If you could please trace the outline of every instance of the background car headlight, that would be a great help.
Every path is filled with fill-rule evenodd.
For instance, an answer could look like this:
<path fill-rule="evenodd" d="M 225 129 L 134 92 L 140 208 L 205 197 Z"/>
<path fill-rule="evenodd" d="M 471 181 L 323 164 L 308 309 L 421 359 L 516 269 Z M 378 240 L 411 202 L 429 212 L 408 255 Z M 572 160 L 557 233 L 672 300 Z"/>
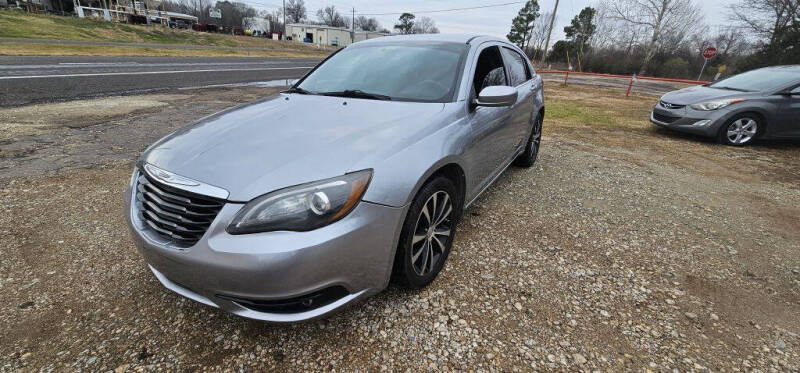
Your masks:
<path fill-rule="evenodd" d="M 372 175 L 372 170 L 362 170 L 337 177 L 283 189 L 263 195 L 249 202 L 241 209 L 226 230 L 231 234 L 241 234 L 284 230 L 293 231 L 309 231 L 332 223 L 346 216 L 358 203 L 366 190 Z"/>
<path fill-rule="evenodd" d="M 724 100 L 718 100 L 706 102 L 695 104 L 689 105 L 693 109 L 703 111 L 710 111 L 715 110 L 740 102 L 744 101 L 744 99 L 728 99 Z"/>

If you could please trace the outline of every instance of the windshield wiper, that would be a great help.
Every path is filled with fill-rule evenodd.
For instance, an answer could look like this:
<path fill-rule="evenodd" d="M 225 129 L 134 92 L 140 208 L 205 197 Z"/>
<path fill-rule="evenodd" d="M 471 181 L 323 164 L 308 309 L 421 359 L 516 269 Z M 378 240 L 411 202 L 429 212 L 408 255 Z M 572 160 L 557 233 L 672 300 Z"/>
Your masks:
<path fill-rule="evenodd" d="M 712 88 L 720 89 L 737 91 L 742 92 L 754 92 L 750 90 L 748 90 L 724 86 L 709 86 Z"/>
<path fill-rule="evenodd" d="M 373 99 L 380 100 L 393 100 L 390 96 L 378 94 L 370 93 L 359 90 L 344 90 L 342 91 L 324 92 L 319 94 L 327 96 L 343 97 L 356 98 Z"/>
<path fill-rule="evenodd" d="M 314 92 L 312 92 L 299 87 L 292 87 L 288 89 L 282 92 L 284 93 L 288 93 L 307 94 L 317 94 Z"/>

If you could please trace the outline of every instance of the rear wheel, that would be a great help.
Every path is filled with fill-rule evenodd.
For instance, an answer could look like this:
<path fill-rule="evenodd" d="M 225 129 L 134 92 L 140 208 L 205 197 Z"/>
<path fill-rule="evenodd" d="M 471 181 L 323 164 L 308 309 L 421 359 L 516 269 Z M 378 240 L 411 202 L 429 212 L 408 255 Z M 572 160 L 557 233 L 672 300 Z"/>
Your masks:
<path fill-rule="evenodd" d="M 411 288 L 421 288 L 433 281 L 443 267 L 451 249 L 457 221 L 460 215 L 459 198 L 456 187 L 450 179 L 442 176 L 438 176 L 423 187 L 415 198 L 410 207 L 402 230 L 393 273 L 394 280 L 400 285 Z"/>
<path fill-rule="evenodd" d="M 732 119 L 720 129 L 719 137 L 719 141 L 725 144 L 735 146 L 742 146 L 750 144 L 760 133 L 763 127 L 759 117 L 752 114 L 743 114 Z"/>
<path fill-rule="evenodd" d="M 542 124 L 542 118 L 540 114 L 535 120 L 532 130 L 524 151 L 515 159 L 514 164 L 521 167 L 530 167 L 535 163 L 537 158 L 541 140 Z"/>

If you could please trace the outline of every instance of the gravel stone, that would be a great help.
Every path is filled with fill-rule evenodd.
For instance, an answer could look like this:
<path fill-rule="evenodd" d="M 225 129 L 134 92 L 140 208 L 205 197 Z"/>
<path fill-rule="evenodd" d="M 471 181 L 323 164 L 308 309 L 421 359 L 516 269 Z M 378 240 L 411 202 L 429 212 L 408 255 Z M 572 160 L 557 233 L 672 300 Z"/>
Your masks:
<path fill-rule="evenodd" d="M 617 91 L 548 84 L 543 143 L 536 165 L 528 169 L 510 168 L 464 214 L 445 269 L 429 287 L 414 292 L 392 286 L 373 297 L 322 320 L 281 326 L 244 319 L 184 298 L 163 288 L 147 268 L 128 233 L 121 211 L 121 195 L 139 151 L 180 124 L 270 93 L 261 87 L 185 91 L 164 99 L 166 104 L 97 122 L 69 123 L 59 127 L 12 129 L 0 133 L 0 237 L 0 372 L 131 371 L 465 371 L 490 372 L 547 371 L 738 371 L 785 372 L 800 371 L 800 278 L 793 270 L 800 268 L 800 146 L 775 142 L 736 149 L 665 131 L 648 123 L 649 112 L 659 97 L 636 95 L 626 98 Z M 33 107 L 27 109 L 42 122 L 59 122 Z"/>

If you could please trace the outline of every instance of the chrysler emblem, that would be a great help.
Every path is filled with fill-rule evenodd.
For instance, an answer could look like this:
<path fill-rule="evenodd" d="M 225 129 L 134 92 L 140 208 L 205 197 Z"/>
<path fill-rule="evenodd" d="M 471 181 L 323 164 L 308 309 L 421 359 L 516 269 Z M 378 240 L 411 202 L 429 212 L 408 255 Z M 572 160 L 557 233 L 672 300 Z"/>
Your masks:
<path fill-rule="evenodd" d="M 150 164 L 146 164 L 144 167 L 148 174 L 167 184 L 179 185 L 186 186 L 200 186 L 200 183 L 191 179 L 183 177 L 165 170 L 163 170 Z"/>

